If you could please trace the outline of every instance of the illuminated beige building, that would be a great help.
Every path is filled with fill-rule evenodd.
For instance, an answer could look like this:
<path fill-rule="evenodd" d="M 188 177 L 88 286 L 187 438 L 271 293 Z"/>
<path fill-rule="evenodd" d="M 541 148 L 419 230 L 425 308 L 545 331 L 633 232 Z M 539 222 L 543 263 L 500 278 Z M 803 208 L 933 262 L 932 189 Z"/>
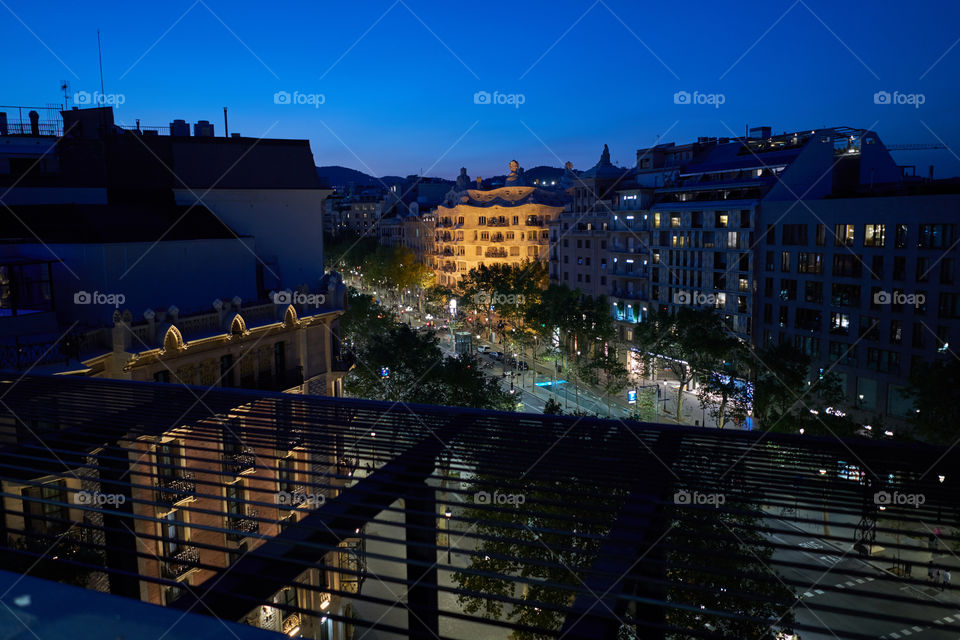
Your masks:
<path fill-rule="evenodd" d="M 434 266 L 439 286 L 456 287 L 464 275 L 483 264 L 519 264 L 526 260 L 546 261 L 548 257 L 548 223 L 563 211 L 567 197 L 564 193 L 525 185 L 523 171 L 514 160 L 510 164 L 511 170 L 503 187 L 487 190 L 467 188 L 469 182 L 464 169 L 457 181 L 457 187 L 448 194 L 446 204 L 439 206 L 436 215 Z"/>

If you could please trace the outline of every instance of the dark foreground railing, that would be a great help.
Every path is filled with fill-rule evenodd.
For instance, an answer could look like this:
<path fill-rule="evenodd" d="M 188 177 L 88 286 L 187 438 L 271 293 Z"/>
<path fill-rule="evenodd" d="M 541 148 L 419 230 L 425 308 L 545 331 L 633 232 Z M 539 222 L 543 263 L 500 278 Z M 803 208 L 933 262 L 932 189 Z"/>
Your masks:
<path fill-rule="evenodd" d="M 960 451 L 917 444 L 795 436 L 244 391 L 60 377 L 0 377 L 0 476 L 3 482 L 1 567 L 225 620 L 242 621 L 292 637 L 360 638 L 368 628 L 412 638 L 793 638 L 955 638 L 960 632 L 960 594 L 943 578 L 958 568 Z M 14 589 L 0 599 L 13 609 Z M 62 613 L 50 606 L 46 619 Z"/>

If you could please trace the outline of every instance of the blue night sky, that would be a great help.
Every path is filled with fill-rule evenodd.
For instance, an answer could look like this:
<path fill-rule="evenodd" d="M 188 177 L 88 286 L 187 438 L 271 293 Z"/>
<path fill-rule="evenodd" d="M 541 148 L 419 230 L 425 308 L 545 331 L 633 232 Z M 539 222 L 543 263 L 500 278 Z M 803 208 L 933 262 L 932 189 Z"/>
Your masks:
<path fill-rule="evenodd" d="M 251 136 L 309 138 L 317 165 L 339 164 L 379 175 L 423 172 L 451 178 L 465 165 L 472 176 L 501 174 L 514 156 L 527 168 L 571 160 L 579 170 L 594 165 L 605 142 L 617 164 L 633 165 L 637 148 L 654 144 L 661 133 L 666 141 L 686 142 L 702 135 L 739 135 L 746 125 L 771 125 L 775 132 L 839 125 L 873 128 L 887 144 L 943 142 L 953 151 L 898 152 L 898 164 L 935 165 L 937 177 L 960 175 L 960 88 L 960 2 L 809 0 L 665 3 L 616 1 L 491 3 L 388 1 L 258 3 L 221 0 L 70 3 L 0 0 L 0 55 L 4 58 L 2 104 L 40 106 L 61 101 L 60 80 L 70 80 L 70 92 L 99 90 L 95 30 L 102 31 L 106 93 L 124 96 L 116 118 L 123 124 L 167 125 L 172 118 L 209 119 L 223 134 L 223 106 L 229 106 L 230 129 Z M 673 103 L 677 91 L 722 94 L 722 106 Z M 474 93 L 522 94 L 523 105 L 474 104 Z M 877 91 L 921 96 L 921 106 L 873 103 Z M 278 90 L 302 97 L 323 94 L 324 104 L 274 104 Z"/>

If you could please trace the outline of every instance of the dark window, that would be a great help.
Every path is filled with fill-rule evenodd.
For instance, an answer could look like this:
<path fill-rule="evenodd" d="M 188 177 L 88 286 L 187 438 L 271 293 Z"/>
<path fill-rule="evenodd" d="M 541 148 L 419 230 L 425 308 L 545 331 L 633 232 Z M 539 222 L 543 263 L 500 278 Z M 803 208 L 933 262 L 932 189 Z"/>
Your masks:
<path fill-rule="evenodd" d="M 895 248 L 906 248 L 907 245 L 908 231 L 907 225 L 903 224 L 896 225 L 895 244 Z"/>
<path fill-rule="evenodd" d="M 793 279 L 782 279 L 780 289 L 780 299 L 786 301 L 794 301 L 797 297 L 797 281 Z"/>
<path fill-rule="evenodd" d="M 805 291 L 804 300 L 809 303 L 815 303 L 820 304 L 823 300 L 823 282 L 810 280 L 805 283 Z"/>
<path fill-rule="evenodd" d="M 220 383 L 222 387 L 234 387 L 233 378 L 234 374 L 233 370 L 233 360 L 232 355 L 228 354 L 220 357 Z"/>
<path fill-rule="evenodd" d="M 876 318 L 861 315 L 859 325 L 859 337 L 868 340 L 875 341 L 879 340 L 879 320 Z"/>
<path fill-rule="evenodd" d="M 860 303 L 860 286 L 847 284 L 833 283 L 832 288 L 831 303 L 835 306 L 841 306 L 858 307 Z"/>
<path fill-rule="evenodd" d="M 906 258 L 903 256 L 894 256 L 894 261 L 892 279 L 896 281 L 901 281 L 905 280 L 906 268 Z"/>
<path fill-rule="evenodd" d="M 940 263 L 940 284 L 954 284 L 954 260 L 949 258 L 943 258 Z"/>
<path fill-rule="evenodd" d="M 70 525 L 68 521 L 69 515 L 65 483 L 63 480 L 39 486 L 26 487 L 21 491 L 24 498 L 47 501 L 42 502 L 24 499 L 23 506 L 25 521 L 24 529 L 37 534 L 46 534 L 50 535 L 67 530 Z"/>
<path fill-rule="evenodd" d="M 838 253 L 833 255 L 833 276 L 838 277 L 860 277 L 862 272 L 862 262 L 859 256 L 843 253 Z"/>
<path fill-rule="evenodd" d="M 816 246 L 826 246 L 826 224 L 817 224 L 816 233 Z"/>
<path fill-rule="evenodd" d="M 820 311 L 816 309 L 798 308 L 795 314 L 795 328 L 813 331 L 819 331 L 821 327 L 822 316 Z"/>
<path fill-rule="evenodd" d="M 804 245 L 808 244 L 808 225 L 804 224 L 785 224 L 782 228 L 782 239 L 781 244 L 786 245 Z"/>

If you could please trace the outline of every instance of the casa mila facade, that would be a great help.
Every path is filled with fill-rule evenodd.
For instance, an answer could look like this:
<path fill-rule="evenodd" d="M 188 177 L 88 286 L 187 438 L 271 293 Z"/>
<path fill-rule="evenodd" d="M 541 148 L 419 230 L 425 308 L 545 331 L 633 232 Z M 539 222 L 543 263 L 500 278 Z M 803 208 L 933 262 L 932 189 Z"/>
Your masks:
<path fill-rule="evenodd" d="M 478 178 L 475 189 L 463 168 L 454 188 L 448 193 L 444 204 L 438 207 L 436 217 L 434 263 L 437 284 L 447 287 L 456 287 L 462 277 L 482 264 L 521 264 L 527 261 L 546 261 L 548 256 L 548 224 L 563 211 L 567 197 L 564 193 L 527 185 L 522 169 L 515 160 L 510 162 L 510 170 L 503 187 L 482 190 Z"/>

